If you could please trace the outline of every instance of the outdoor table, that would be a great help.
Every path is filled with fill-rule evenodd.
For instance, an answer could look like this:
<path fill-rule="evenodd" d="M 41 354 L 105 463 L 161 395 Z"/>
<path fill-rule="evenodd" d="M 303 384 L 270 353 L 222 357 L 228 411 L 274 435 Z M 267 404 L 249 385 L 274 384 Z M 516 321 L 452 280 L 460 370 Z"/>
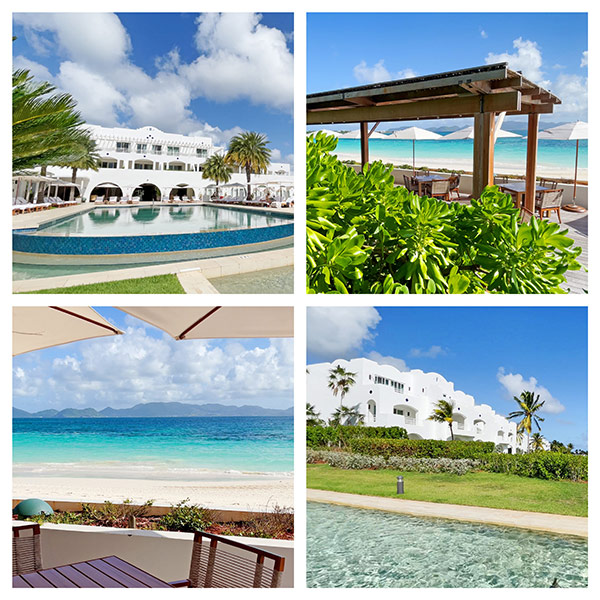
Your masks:
<path fill-rule="evenodd" d="M 524 203 L 525 189 L 526 185 L 524 181 L 509 182 L 511 183 L 499 184 L 500 190 L 515 194 L 517 199 L 516 204 L 517 207 L 521 207 Z M 541 191 L 545 191 L 551 188 L 544 187 L 536 184 L 536 192 Z"/>
<path fill-rule="evenodd" d="M 13 588 L 172 588 L 171 585 L 115 556 L 110 556 L 102 558 L 89 560 L 19 575 L 13 577 Z"/>
<path fill-rule="evenodd" d="M 412 178 L 417 181 L 419 190 L 417 195 L 422 196 L 423 194 L 423 190 L 427 188 L 427 184 L 431 184 L 431 182 L 441 180 L 445 180 L 449 179 L 449 175 L 445 176 L 443 175 L 431 174 L 429 175 L 416 175 Z"/>

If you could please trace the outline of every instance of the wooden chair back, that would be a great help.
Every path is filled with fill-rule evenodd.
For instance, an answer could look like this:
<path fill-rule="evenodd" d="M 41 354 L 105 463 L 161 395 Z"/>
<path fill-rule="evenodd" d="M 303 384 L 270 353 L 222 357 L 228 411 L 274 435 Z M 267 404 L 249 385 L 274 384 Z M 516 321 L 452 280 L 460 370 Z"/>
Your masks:
<path fill-rule="evenodd" d="M 13 545 L 12 549 L 13 563 L 13 576 L 40 570 L 42 567 L 40 536 L 40 525 L 38 523 L 19 526 L 13 526 Z"/>

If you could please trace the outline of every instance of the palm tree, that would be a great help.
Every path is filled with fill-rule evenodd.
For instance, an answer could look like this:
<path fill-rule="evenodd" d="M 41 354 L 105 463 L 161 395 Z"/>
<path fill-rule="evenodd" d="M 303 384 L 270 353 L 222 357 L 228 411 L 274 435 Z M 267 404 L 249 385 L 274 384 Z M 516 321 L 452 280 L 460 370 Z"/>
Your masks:
<path fill-rule="evenodd" d="M 361 414 L 359 410 L 359 405 L 358 404 L 352 407 L 341 406 L 336 409 L 329 421 L 329 424 L 333 426 L 339 426 L 360 425 L 364 424 L 364 415 Z"/>
<path fill-rule="evenodd" d="M 75 110 L 76 102 L 70 94 L 52 94 L 56 88 L 47 82 L 33 82 L 33 78 L 28 70 L 18 70 L 13 73 L 13 90 L 12 94 L 13 108 L 13 156 L 12 167 L 13 173 L 20 173 L 32 168 L 63 164 L 80 156 L 82 146 L 90 140 L 90 132 L 82 128 L 84 124 L 79 112 Z"/>
<path fill-rule="evenodd" d="M 203 179 L 209 179 L 215 181 L 216 185 L 216 191 L 217 199 L 219 196 L 219 182 L 226 183 L 231 179 L 231 170 L 224 155 L 220 154 L 213 154 L 204 162 L 202 175 Z"/>
<path fill-rule="evenodd" d="M 518 404 L 521 410 L 510 412 L 508 419 L 521 418 L 517 426 L 517 431 L 523 431 L 527 432 L 527 448 L 530 449 L 530 437 L 532 430 L 532 425 L 537 426 L 538 430 L 541 430 L 540 424 L 544 419 L 536 414 L 543 406 L 545 401 L 539 402 L 539 393 L 536 398 L 534 393 L 529 391 L 523 391 L 518 399 L 515 395 L 514 399 Z"/>
<path fill-rule="evenodd" d="M 265 135 L 254 132 L 245 132 L 235 136 L 230 140 L 227 158 L 229 163 L 243 168 L 246 172 L 247 184 L 247 198 L 250 199 L 251 195 L 251 173 L 258 173 L 262 170 L 266 169 L 270 163 L 271 151 L 266 145 L 270 143 Z"/>
<path fill-rule="evenodd" d="M 566 447 L 560 442 L 556 440 L 553 440 L 550 444 L 550 451 L 555 452 L 566 452 Z"/>
<path fill-rule="evenodd" d="M 544 444 L 545 440 L 539 431 L 532 434 L 530 444 L 530 451 L 542 451 L 546 448 Z"/>
<path fill-rule="evenodd" d="M 575 446 L 571 443 L 569 443 L 566 448 L 569 453 L 573 453 L 574 447 Z"/>
<path fill-rule="evenodd" d="M 451 440 L 454 440 L 453 427 L 452 429 L 454 406 L 454 402 L 442 399 L 437 402 L 432 413 L 427 419 L 430 420 L 442 423 L 447 422 L 450 430 Z"/>
<path fill-rule="evenodd" d="M 340 409 L 342 406 L 344 397 L 356 382 L 354 378 L 356 374 L 345 370 L 341 365 L 338 365 L 329 371 L 329 377 L 328 386 L 332 391 L 334 396 L 340 395 Z"/>
<path fill-rule="evenodd" d="M 80 147 L 81 154 L 78 158 L 68 161 L 60 166 L 70 167 L 72 169 L 71 182 L 75 185 L 78 169 L 98 171 L 100 163 L 100 157 L 98 153 L 95 141 L 90 138 Z M 75 188 L 71 187 L 71 200 Z"/>
<path fill-rule="evenodd" d="M 306 405 L 306 426 L 321 426 L 324 422 L 320 417 L 320 413 L 317 412 L 315 406 L 307 402 Z"/>

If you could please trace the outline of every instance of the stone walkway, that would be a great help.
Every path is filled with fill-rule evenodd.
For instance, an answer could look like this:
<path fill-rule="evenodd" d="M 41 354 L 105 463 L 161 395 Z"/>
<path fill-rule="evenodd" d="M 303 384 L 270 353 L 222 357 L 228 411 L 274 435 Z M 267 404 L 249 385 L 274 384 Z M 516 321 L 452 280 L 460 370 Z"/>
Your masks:
<path fill-rule="evenodd" d="M 420 517 L 432 517 L 527 529 L 588 538 L 588 519 L 584 517 L 579 517 L 542 513 L 436 503 L 408 500 L 397 498 L 385 498 L 311 489 L 307 489 L 307 501 L 344 505 L 352 507 L 400 513 Z"/>

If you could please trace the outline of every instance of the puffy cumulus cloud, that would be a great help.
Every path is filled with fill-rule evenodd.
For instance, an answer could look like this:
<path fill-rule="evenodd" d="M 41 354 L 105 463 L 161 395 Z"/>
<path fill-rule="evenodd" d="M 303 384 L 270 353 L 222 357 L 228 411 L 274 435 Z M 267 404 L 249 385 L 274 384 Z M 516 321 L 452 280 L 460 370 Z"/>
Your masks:
<path fill-rule="evenodd" d="M 555 114 L 560 117 L 586 120 L 588 107 L 588 82 L 587 78 L 573 74 L 561 73 L 557 78 L 555 83 L 552 87 L 552 92 L 556 94 L 563 103 L 555 107 Z"/>
<path fill-rule="evenodd" d="M 589 66 L 588 65 L 588 51 L 586 50 L 587 51 L 583 51 L 582 54 L 580 65 L 581 68 Z"/>
<path fill-rule="evenodd" d="M 189 135 L 196 136 L 202 136 L 211 138 L 214 144 L 220 146 L 227 146 L 233 137 L 243 132 L 243 129 L 237 126 L 229 129 L 223 130 L 216 126 L 213 126 L 207 123 L 198 123 L 195 129 L 189 133 Z"/>
<path fill-rule="evenodd" d="M 178 71 L 190 84 L 195 94 L 220 102 L 248 98 L 251 102 L 290 112 L 293 104 L 293 56 L 287 47 L 284 34 L 280 30 L 259 24 L 262 16 L 252 13 L 205 13 L 196 18 L 198 27 L 195 40 L 200 56 L 190 64 L 180 66 Z"/>
<path fill-rule="evenodd" d="M 276 408 L 287 408 L 293 402 L 293 341 L 288 339 L 274 339 L 260 346 L 232 341 L 192 340 L 177 342 L 166 336 L 157 339 L 149 335 L 146 326 L 128 326 L 125 335 L 82 343 L 76 353 L 68 353 L 51 361 L 40 359 L 15 367 L 13 371 L 13 382 L 16 404 L 23 409 L 33 411 L 51 407 L 59 409 L 71 406 L 89 406 L 99 409 L 109 406 L 121 408 L 152 401 L 174 401 L 199 404 L 213 402 L 232 405 L 253 404 Z"/>
<path fill-rule="evenodd" d="M 554 398 L 548 389 L 540 385 L 535 377 L 531 377 L 527 379 L 521 374 L 506 373 L 504 368 L 500 367 L 497 373 L 497 379 L 505 389 L 509 397 L 519 397 L 524 390 L 533 392 L 536 396 L 540 395 L 540 400 L 546 402 L 540 412 L 555 414 L 563 412 L 565 408 L 558 399 Z"/>
<path fill-rule="evenodd" d="M 29 70 L 31 74 L 34 78 L 50 82 L 54 82 L 54 78 L 46 66 L 20 55 L 13 58 L 13 66 L 14 70 L 18 70 L 22 69 Z"/>
<path fill-rule="evenodd" d="M 392 73 L 385 67 L 383 58 L 372 66 L 368 66 L 364 59 L 353 68 L 353 73 L 356 80 L 360 83 L 374 83 L 396 79 L 412 78 L 416 76 L 416 74 L 413 70 L 409 68 Z"/>
<path fill-rule="evenodd" d="M 507 62 L 510 68 L 517 71 L 521 71 L 525 77 L 540 85 L 545 86 L 550 82 L 544 80 L 544 73 L 542 69 L 542 54 L 537 42 L 526 40 L 520 37 L 513 41 L 514 53 L 505 52 L 497 54 L 493 53 L 489 53 L 485 59 L 486 64 L 502 62 Z"/>
<path fill-rule="evenodd" d="M 364 341 L 373 339 L 375 328 L 382 318 L 376 309 L 372 307 L 309 307 L 307 311 L 307 347 L 309 351 L 321 357 L 331 360 L 338 358 L 344 358 L 347 353 L 360 349 Z"/>
<path fill-rule="evenodd" d="M 424 349 L 414 348 L 410 350 L 410 355 L 414 357 L 429 358 L 437 358 L 438 356 L 445 355 L 446 351 L 442 347 L 438 345 L 433 345 L 428 349 Z"/>
<path fill-rule="evenodd" d="M 372 351 L 367 354 L 366 358 L 367 358 L 376 362 L 383 365 L 390 365 L 396 368 L 402 372 L 411 370 L 403 359 L 391 356 L 384 356 L 376 351 Z"/>

